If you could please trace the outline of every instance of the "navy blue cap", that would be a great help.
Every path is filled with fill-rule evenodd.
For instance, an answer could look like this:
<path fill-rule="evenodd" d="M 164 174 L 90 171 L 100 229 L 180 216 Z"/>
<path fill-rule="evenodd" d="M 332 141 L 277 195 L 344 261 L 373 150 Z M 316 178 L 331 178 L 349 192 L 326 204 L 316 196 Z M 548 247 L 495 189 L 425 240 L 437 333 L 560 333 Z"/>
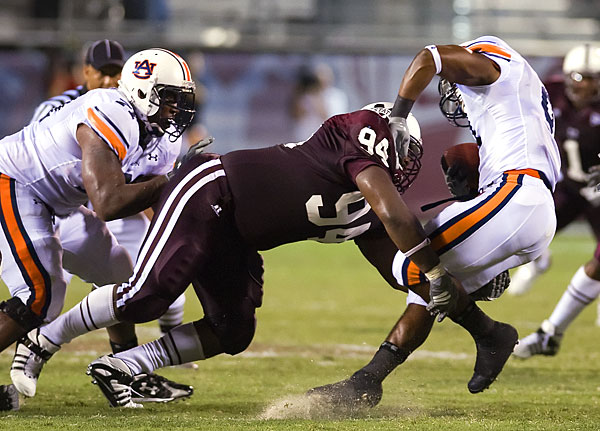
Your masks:
<path fill-rule="evenodd" d="M 125 64 L 125 57 L 124 50 L 120 43 L 112 40 L 104 39 L 94 42 L 88 49 L 85 59 L 85 63 L 90 65 L 96 69 L 100 69 L 105 66 L 109 65 L 113 65 L 121 67 Z"/>

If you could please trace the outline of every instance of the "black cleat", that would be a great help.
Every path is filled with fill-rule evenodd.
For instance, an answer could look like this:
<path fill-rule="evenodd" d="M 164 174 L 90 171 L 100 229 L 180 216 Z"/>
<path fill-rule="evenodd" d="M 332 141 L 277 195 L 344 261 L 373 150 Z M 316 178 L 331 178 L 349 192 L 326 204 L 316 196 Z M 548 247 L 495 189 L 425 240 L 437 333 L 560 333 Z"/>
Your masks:
<path fill-rule="evenodd" d="M 484 391 L 493 383 L 511 354 L 518 340 L 518 334 L 515 328 L 508 324 L 500 322 L 495 322 L 495 327 L 487 336 L 479 338 L 476 342 L 477 354 L 474 370 L 474 374 L 468 384 L 469 391 L 474 394 Z"/>
<path fill-rule="evenodd" d="M 307 396 L 320 396 L 322 400 L 335 408 L 340 408 L 353 410 L 356 409 L 371 408 L 377 405 L 381 400 L 383 391 L 381 382 L 375 379 L 368 373 L 358 371 L 348 379 L 335 383 L 322 386 L 311 389 L 307 392 Z"/>
<path fill-rule="evenodd" d="M 8 385 L 0 385 L 0 411 L 19 410 L 19 399 L 18 392 L 13 384 Z"/>

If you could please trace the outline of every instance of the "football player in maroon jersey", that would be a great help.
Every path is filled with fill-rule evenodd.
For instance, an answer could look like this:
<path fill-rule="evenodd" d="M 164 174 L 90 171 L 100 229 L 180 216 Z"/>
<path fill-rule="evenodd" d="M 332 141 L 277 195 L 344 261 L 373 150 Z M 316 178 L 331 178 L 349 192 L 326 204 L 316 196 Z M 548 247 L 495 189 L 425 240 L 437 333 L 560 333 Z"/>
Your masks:
<path fill-rule="evenodd" d="M 588 172 L 591 167 L 598 164 L 598 154 L 600 150 L 600 43 L 577 45 L 566 54 L 563 64 L 564 76 L 554 79 L 547 83 L 547 87 L 556 118 L 556 139 L 560 146 L 563 178 L 557 185 L 554 194 L 557 217 L 557 229 L 562 229 L 581 216 L 587 221 L 597 241 L 600 242 L 600 193 L 594 188 L 597 182 Z M 558 352 L 564 332 L 582 310 L 600 295 L 600 243 L 591 259 L 578 269 L 549 318 L 543 321 L 538 330 L 520 340 L 513 353 L 517 357 L 525 359 L 538 354 L 553 356 Z M 507 292 L 515 294 L 522 294 L 529 290 L 536 278 L 548 269 L 550 257 L 548 252 L 539 259 L 517 269 Z"/>
<path fill-rule="evenodd" d="M 133 407 L 131 382 L 139 371 L 204 359 L 223 353 L 235 354 L 244 350 L 252 340 L 255 328 L 255 310 L 262 302 L 262 259 L 259 252 L 287 243 L 309 239 L 332 243 L 353 239 L 364 255 L 393 287 L 400 289 L 391 272 L 391 262 L 398 248 L 406 253 L 427 277 L 419 291 L 428 301 L 430 288 L 451 292 L 446 301 L 437 303 L 445 314 L 452 311 L 463 289 L 442 267 L 419 222 L 405 204 L 399 193 L 409 186 L 418 172 L 422 148 L 416 120 L 411 117 L 408 126 L 412 132 L 410 152 L 400 161 L 388 123 L 391 105 L 374 104 L 360 111 L 331 117 L 307 141 L 254 150 L 235 151 L 222 156 L 214 154 L 198 154 L 189 157 L 166 186 L 137 261 L 134 274 L 127 283 L 96 289 L 78 305 L 41 330 L 28 334 L 32 349 L 43 363 L 64 343 L 83 333 L 121 321 L 143 322 L 155 319 L 192 283 L 204 309 L 205 318 L 175 328 L 158 340 L 127 351 L 99 358 L 90 365 L 89 372 L 113 406 Z"/>

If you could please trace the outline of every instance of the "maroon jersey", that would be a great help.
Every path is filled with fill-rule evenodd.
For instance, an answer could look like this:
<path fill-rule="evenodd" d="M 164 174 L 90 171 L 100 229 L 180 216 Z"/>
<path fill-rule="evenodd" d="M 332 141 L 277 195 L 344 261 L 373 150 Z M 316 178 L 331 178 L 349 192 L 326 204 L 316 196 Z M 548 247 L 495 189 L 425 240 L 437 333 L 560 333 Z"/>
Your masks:
<path fill-rule="evenodd" d="M 600 195 L 592 188 L 587 186 L 587 171 L 589 167 L 600 163 L 598 156 L 600 149 L 600 103 L 596 103 L 577 111 L 565 94 L 565 85 L 562 77 L 558 77 L 545 84 L 554 110 L 556 122 L 555 137 L 561 151 L 561 170 L 563 177 L 556 186 L 554 197 L 557 219 L 557 230 L 561 230 L 575 220 L 581 217 L 586 219 L 592 229 L 597 240 L 600 240 Z"/>
<path fill-rule="evenodd" d="M 587 179 L 586 173 L 590 166 L 600 164 L 598 154 L 600 150 L 600 103 L 596 103 L 577 111 L 565 95 L 565 85 L 562 79 L 558 78 L 545 84 L 554 110 L 556 122 L 555 138 L 559 146 L 561 154 L 561 168 L 565 181 L 572 187 L 582 187 L 586 185 Z"/>
<path fill-rule="evenodd" d="M 306 142 L 285 144 L 258 150 L 242 150 L 229 153 L 221 157 L 233 198 L 234 214 L 236 225 L 245 241 L 259 250 L 269 249 L 282 244 L 309 239 L 325 242 L 341 242 L 358 237 L 368 231 L 383 229 L 381 223 L 359 191 L 355 182 L 356 175 L 368 166 L 380 166 L 389 173 L 396 163 L 395 149 L 387 121 L 372 111 L 363 110 L 330 118 Z"/>

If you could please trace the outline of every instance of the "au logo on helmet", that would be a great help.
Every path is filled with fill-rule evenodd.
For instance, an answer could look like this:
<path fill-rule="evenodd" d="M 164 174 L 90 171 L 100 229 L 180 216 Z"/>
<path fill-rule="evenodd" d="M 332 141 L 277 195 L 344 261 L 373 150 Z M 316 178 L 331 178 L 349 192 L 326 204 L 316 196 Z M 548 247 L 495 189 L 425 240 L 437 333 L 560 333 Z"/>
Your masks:
<path fill-rule="evenodd" d="M 151 63 L 146 59 L 142 61 L 135 61 L 135 67 L 132 73 L 138 78 L 143 79 L 149 79 L 152 74 L 156 63 Z"/>

